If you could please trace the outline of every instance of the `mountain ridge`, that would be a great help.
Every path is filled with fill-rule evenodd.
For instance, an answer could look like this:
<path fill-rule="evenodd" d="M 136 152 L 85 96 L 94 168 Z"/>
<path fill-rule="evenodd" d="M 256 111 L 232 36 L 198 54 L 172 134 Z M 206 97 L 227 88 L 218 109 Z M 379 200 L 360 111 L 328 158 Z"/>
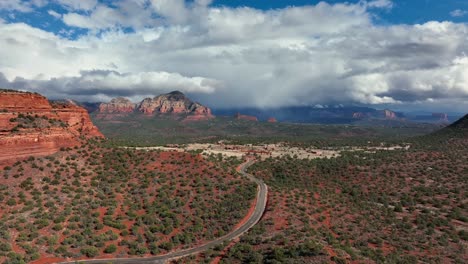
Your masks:
<path fill-rule="evenodd" d="M 176 115 L 183 114 L 187 115 L 186 120 L 196 120 L 209 119 L 214 117 L 211 111 L 211 109 L 197 102 L 193 101 L 179 91 L 175 91 L 168 93 L 159 95 L 152 98 L 146 98 L 138 103 L 132 103 L 129 99 L 122 97 L 113 98 L 109 103 L 101 103 L 98 108 L 97 113 L 97 118 L 110 118 L 114 115 L 126 115 L 132 113 L 141 113 L 149 116 L 163 114 L 174 114 Z"/>

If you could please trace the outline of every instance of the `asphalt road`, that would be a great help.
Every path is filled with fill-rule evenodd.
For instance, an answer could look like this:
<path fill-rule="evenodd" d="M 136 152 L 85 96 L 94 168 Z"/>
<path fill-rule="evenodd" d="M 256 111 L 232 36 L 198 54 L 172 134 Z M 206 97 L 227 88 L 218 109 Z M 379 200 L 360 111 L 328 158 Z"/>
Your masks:
<path fill-rule="evenodd" d="M 144 258 L 127 258 L 103 259 L 85 260 L 65 262 L 61 262 L 61 264 L 84 263 L 88 264 L 109 263 L 119 264 L 136 263 L 166 263 L 167 261 L 198 254 L 206 250 L 222 244 L 227 241 L 230 241 L 237 238 L 246 232 L 256 224 L 259 222 L 266 208 L 268 189 L 267 185 L 261 180 L 254 177 L 250 174 L 249 174 L 244 171 L 256 161 L 250 161 L 241 165 L 240 170 L 241 174 L 257 184 L 257 198 L 254 212 L 248 220 L 241 226 L 227 235 L 193 248 L 176 251 L 163 255 Z"/>

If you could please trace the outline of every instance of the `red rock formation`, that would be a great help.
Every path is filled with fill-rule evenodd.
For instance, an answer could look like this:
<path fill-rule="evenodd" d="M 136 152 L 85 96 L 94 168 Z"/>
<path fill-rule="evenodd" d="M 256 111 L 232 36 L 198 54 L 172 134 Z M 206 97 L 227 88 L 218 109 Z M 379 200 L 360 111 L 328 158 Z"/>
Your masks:
<path fill-rule="evenodd" d="M 241 113 L 237 113 L 235 116 L 236 119 L 241 120 L 254 121 L 258 121 L 258 118 L 254 116 L 244 115 L 239 114 Z"/>
<path fill-rule="evenodd" d="M 103 103 L 99 105 L 99 112 L 102 113 L 106 113 L 110 114 L 115 113 L 131 113 L 135 111 L 136 105 L 126 98 L 120 97 L 112 99 L 109 103 Z"/>
<path fill-rule="evenodd" d="M 272 117 L 270 117 L 267 121 L 267 122 L 272 123 L 277 123 L 277 122 L 276 118 Z"/>
<path fill-rule="evenodd" d="M 79 145 L 82 138 L 104 137 L 93 124 L 86 110 L 70 102 L 64 103 L 51 103 L 44 97 L 38 94 L 20 92 L 8 90 L 9 91 L 0 90 L 0 161 L 18 158 L 22 158 L 33 155 L 46 155 L 51 154 L 57 151 L 62 147 L 69 147 Z"/>
<path fill-rule="evenodd" d="M 51 110 L 51 106 L 48 101 L 46 97 L 35 93 L 31 93 L 11 91 L 12 90 L 6 91 L 0 90 L 0 109 L 5 109 L 11 112 L 32 112 L 30 111 L 39 112 L 47 112 Z"/>
<path fill-rule="evenodd" d="M 175 114 L 179 114 L 183 113 L 188 114 L 200 115 L 208 117 L 213 117 L 210 109 L 198 103 L 192 101 L 186 97 L 183 93 L 176 91 L 170 93 L 157 96 L 153 98 L 147 98 L 137 105 L 137 110 L 143 113 L 151 115 L 151 114 L 158 113 L 165 114 L 170 113 Z"/>
<path fill-rule="evenodd" d="M 214 117 L 211 112 L 211 109 L 200 104 L 192 101 L 182 93 L 177 91 L 175 91 L 170 93 L 157 96 L 153 98 L 147 98 L 136 104 L 131 103 L 128 99 L 120 98 L 113 99 L 110 103 L 104 103 L 100 105 L 98 112 L 97 117 L 103 119 L 110 119 L 114 116 L 117 116 L 134 112 L 139 112 L 147 115 L 162 114 L 186 114 L 187 116 L 183 121 L 191 121 L 206 120 Z"/>

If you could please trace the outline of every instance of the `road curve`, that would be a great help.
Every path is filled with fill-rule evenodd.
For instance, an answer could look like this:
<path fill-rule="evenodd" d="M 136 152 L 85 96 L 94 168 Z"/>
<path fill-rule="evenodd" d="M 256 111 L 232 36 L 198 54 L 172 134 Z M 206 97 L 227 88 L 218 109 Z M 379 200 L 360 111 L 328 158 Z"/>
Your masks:
<path fill-rule="evenodd" d="M 168 261 L 197 254 L 219 245 L 237 238 L 242 235 L 259 222 L 266 208 L 268 192 L 268 186 L 261 180 L 244 171 L 256 161 L 249 161 L 242 164 L 239 171 L 241 174 L 257 184 L 257 197 L 254 211 L 248 220 L 242 225 L 226 235 L 204 244 L 193 248 L 176 251 L 163 255 L 144 258 L 125 258 L 103 259 L 77 260 L 66 262 L 60 262 L 60 264 L 68 264 L 77 263 L 96 264 L 105 263 L 124 264 L 147 263 L 155 263 L 153 264 L 165 263 Z"/>

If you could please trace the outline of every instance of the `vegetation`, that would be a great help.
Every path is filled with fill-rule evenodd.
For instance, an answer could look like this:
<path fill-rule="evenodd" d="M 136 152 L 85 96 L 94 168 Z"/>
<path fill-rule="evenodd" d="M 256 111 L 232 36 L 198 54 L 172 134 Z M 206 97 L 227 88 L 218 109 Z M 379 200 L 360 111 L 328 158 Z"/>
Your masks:
<path fill-rule="evenodd" d="M 68 127 L 68 124 L 60 120 L 46 117 L 48 116 L 31 115 L 27 115 L 20 113 L 16 118 L 12 118 L 8 121 L 18 124 L 13 128 L 12 127 L 12 132 L 17 132 L 21 129 L 34 128 L 40 128 L 63 127 Z"/>
<path fill-rule="evenodd" d="M 142 151 L 120 148 L 105 148 L 101 142 L 91 141 L 81 147 L 65 149 L 58 153 L 44 158 L 33 157 L 2 168 L 0 190 L 0 262 L 11 263 L 28 262 L 42 255 L 65 258 L 94 257 L 106 254 L 119 257 L 156 255 L 180 248 L 185 248 L 226 234 L 244 217 L 256 193 L 256 185 L 237 174 L 233 169 L 241 162 L 233 158 L 223 160 L 216 156 L 204 158 L 197 154 L 172 152 Z"/>
<path fill-rule="evenodd" d="M 269 208 L 261 223 L 265 228 L 260 231 L 253 231 L 245 237 L 224 256 L 223 263 L 301 263 L 328 261 L 339 263 L 354 261 L 384 263 L 440 263 L 444 262 L 466 263 L 466 229 L 468 218 L 467 204 L 468 174 L 468 137 L 450 133 L 442 138 L 440 133 L 414 139 L 409 150 L 344 152 L 340 157 L 328 159 L 300 160 L 289 157 L 284 158 L 268 159 L 251 167 L 251 172 L 265 180 L 270 187 Z M 316 242 L 308 252 L 315 253 L 307 256 L 298 253 L 307 240 Z"/>
<path fill-rule="evenodd" d="M 181 144 L 197 142 L 211 143 L 221 140 L 228 140 L 238 144 L 288 142 L 292 143 L 313 145 L 319 147 L 342 146 L 346 144 L 351 145 L 367 145 L 369 141 L 375 141 L 375 144 L 380 144 L 381 140 L 388 142 L 397 141 L 407 137 L 426 134 L 434 131 L 437 127 L 433 125 L 415 124 L 386 127 L 341 125 L 325 125 L 257 122 L 242 120 L 226 117 L 217 117 L 211 120 L 192 122 L 182 122 L 171 116 L 158 115 L 154 116 L 143 116 L 139 114 L 131 114 L 127 116 L 115 117 L 110 121 L 92 114 L 93 121 L 106 136 L 111 139 L 110 143 L 119 146 L 149 146 L 171 144 Z M 182 114 L 180 118 L 185 118 Z"/>

